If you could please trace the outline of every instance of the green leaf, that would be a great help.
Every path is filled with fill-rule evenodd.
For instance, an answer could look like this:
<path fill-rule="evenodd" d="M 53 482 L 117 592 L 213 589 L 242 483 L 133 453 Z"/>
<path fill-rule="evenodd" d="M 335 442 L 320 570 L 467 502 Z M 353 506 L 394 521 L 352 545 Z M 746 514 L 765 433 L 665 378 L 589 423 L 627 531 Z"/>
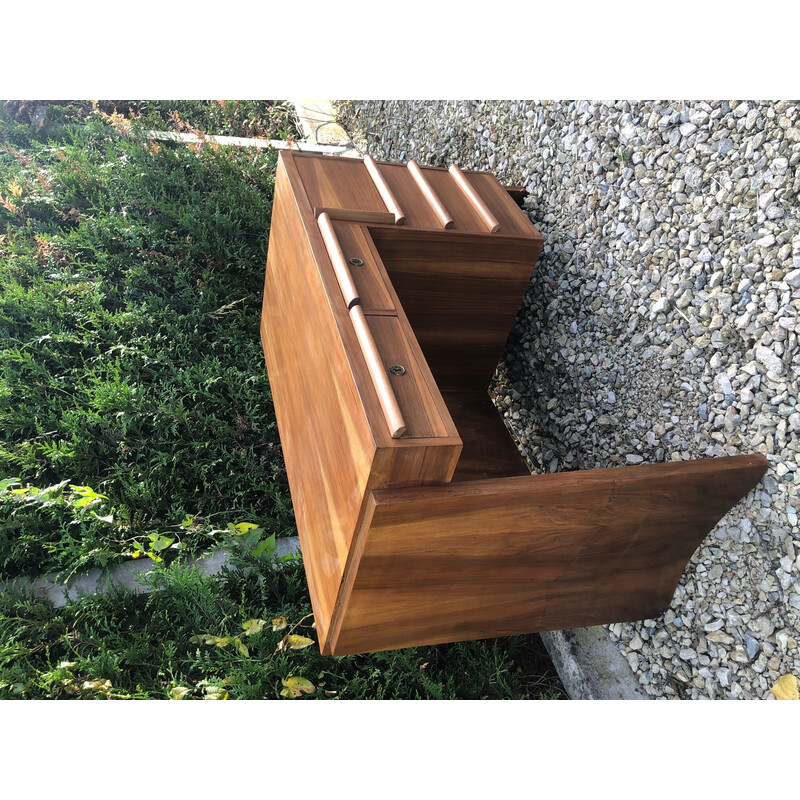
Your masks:
<path fill-rule="evenodd" d="M 0 492 L 5 491 L 8 487 L 20 483 L 19 478 L 8 478 L 0 480 Z"/>
<path fill-rule="evenodd" d="M 165 549 L 169 547 L 175 540 L 175 538 L 165 537 L 159 535 L 155 537 L 152 541 L 150 545 L 150 549 L 156 551 L 160 551 Z"/>
<path fill-rule="evenodd" d="M 212 645 L 216 644 L 217 637 L 209 634 L 198 634 L 190 638 L 190 642 L 198 644 Z"/>
<path fill-rule="evenodd" d="M 95 490 L 88 486 L 79 486 L 70 484 L 69 488 L 74 492 L 80 495 L 84 498 L 97 499 L 108 499 L 107 496 L 95 492 Z"/>
<path fill-rule="evenodd" d="M 285 679 L 282 679 L 282 683 L 286 688 L 281 692 L 281 696 L 292 698 L 296 698 L 306 694 L 310 694 L 316 691 L 316 686 L 305 678 L 295 676 L 291 676 Z"/>
<path fill-rule="evenodd" d="M 275 534 L 272 535 L 258 544 L 252 551 L 252 555 L 257 558 L 262 558 L 266 559 L 273 554 L 276 545 Z"/>
<path fill-rule="evenodd" d="M 250 619 L 245 622 L 242 625 L 245 635 L 250 636 L 260 633 L 267 623 L 265 620 L 257 619 Z"/>
<path fill-rule="evenodd" d="M 95 502 L 99 498 L 95 497 L 83 497 L 71 503 L 76 508 L 82 508 L 86 507 Z"/>

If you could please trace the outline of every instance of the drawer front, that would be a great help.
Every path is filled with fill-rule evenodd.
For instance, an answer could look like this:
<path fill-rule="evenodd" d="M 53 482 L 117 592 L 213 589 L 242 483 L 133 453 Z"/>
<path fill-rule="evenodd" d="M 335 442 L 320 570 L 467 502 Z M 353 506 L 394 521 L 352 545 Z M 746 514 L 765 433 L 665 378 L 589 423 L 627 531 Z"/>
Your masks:
<path fill-rule="evenodd" d="M 386 213 L 387 208 L 367 169 L 362 161 L 348 158 L 324 158 L 295 155 L 294 160 L 311 208 L 321 208 L 355 210 Z"/>
<path fill-rule="evenodd" d="M 334 220 L 332 224 L 352 280 L 356 288 L 363 309 L 366 314 L 377 311 L 395 312 L 395 304 L 379 268 L 377 255 L 363 228 L 356 224 L 350 224 Z"/>
<path fill-rule="evenodd" d="M 406 425 L 406 431 L 402 438 L 431 438 L 448 436 L 448 431 L 436 406 L 433 395 L 427 386 L 423 369 L 407 338 L 401 322 L 396 316 L 366 314 L 366 321 L 376 346 L 381 366 L 388 378 L 389 383 Z"/>

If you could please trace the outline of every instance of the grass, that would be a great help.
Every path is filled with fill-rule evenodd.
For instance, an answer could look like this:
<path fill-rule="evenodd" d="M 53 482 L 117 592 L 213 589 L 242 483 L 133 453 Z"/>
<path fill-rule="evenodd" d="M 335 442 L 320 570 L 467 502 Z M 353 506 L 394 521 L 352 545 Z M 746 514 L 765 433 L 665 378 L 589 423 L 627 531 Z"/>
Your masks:
<path fill-rule="evenodd" d="M 56 570 L 63 575 L 144 555 L 158 562 L 150 595 L 117 594 L 86 598 L 63 609 L 11 593 L 0 593 L 0 698 L 281 697 L 287 677 L 306 678 L 313 698 L 516 698 L 564 696 L 537 637 L 518 637 L 339 658 L 321 657 L 316 644 L 296 650 L 277 647 L 289 631 L 314 640 L 307 589 L 301 566 L 294 562 L 273 565 L 268 555 L 274 538 L 296 533 L 258 329 L 276 159 L 273 151 L 147 141 L 140 131 L 154 127 L 279 138 L 297 134 L 288 113 L 276 101 L 180 102 L 109 101 L 104 103 L 0 103 L 0 580 Z M 211 579 L 180 565 L 181 555 L 221 545 L 238 545 L 250 573 L 232 570 Z M 272 620 L 282 616 L 288 627 L 273 630 Z"/>
<path fill-rule="evenodd" d="M 23 125 L 2 119 L 4 147 L 0 155 L 0 313 L 3 357 L 0 369 L 0 474 L 41 488 L 66 479 L 105 494 L 116 515 L 114 525 L 86 518 L 77 526 L 67 514 L 21 509 L 0 526 L 0 569 L 7 574 L 89 566 L 125 558 L 134 542 L 175 527 L 189 515 L 197 522 L 183 539 L 188 546 L 205 546 L 214 514 L 249 519 L 280 535 L 293 532 L 289 496 L 258 334 L 258 325 L 276 156 L 272 152 L 153 143 L 117 134 L 112 119 L 94 113 L 70 125 L 63 108 L 54 109 L 56 138 L 38 142 Z"/>
<path fill-rule="evenodd" d="M 88 598 L 62 609 L 20 597 L 0 596 L 0 699 L 19 698 L 186 698 L 280 699 L 288 677 L 303 677 L 313 686 L 309 699 L 450 699 L 559 698 L 561 689 L 546 660 L 537 656 L 537 637 L 517 637 L 335 658 L 319 655 L 302 567 L 295 562 L 249 574 L 234 570 L 216 578 L 203 577 L 194 570 L 175 565 L 161 569 L 153 578 L 160 590 L 148 595 L 118 594 Z M 314 640 L 312 645 L 296 650 L 276 648 L 291 629 L 294 635 Z M 200 643 L 197 636 L 232 640 L 237 634 L 247 653 L 243 653 L 234 640 L 222 647 Z M 242 631 L 247 620 L 265 620 L 263 630 L 249 637 Z M 272 620 L 283 616 L 289 624 L 283 630 L 272 631 Z"/>

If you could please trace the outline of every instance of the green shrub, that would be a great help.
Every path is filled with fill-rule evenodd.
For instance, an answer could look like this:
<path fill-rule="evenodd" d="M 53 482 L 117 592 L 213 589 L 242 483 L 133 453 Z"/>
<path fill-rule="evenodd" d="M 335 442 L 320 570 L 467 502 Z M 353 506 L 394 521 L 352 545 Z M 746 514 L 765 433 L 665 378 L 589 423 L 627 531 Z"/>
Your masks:
<path fill-rule="evenodd" d="M 65 479 L 102 491 L 135 537 L 180 523 L 188 513 L 204 520 L 214 515 L 251 520 L 282 536 L 294 530 L 284 469 L 259 338 L 260 304 L 276 158 L 273 151 L 151 142 L 118 133 L 107 118 L 80 107 L 72 119 L 65 111 L 57 139 L 36 141 L 33 130 L 0 111 L 0 347 L 0 474 L 42 487 Z M 67 539 L 64 520 L 43 518 L 19 544 L 19 518 L 0 520 L 0 564 L 7 574 L 74 567 L 80 556 L 72 546 L 58 547 L 58 538 Z M 123 555 L 114 540 L 99 549 Z"/>

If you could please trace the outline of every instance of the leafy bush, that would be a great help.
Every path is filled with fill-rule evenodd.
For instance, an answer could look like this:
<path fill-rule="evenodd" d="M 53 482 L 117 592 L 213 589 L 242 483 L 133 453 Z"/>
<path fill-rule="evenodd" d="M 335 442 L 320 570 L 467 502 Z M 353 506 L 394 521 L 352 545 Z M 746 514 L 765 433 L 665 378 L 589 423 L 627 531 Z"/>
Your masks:
<path fill-rule="evenodd" d="M 177 566 L 159 568 L 152 579 L 159 590 L 147 596 L 123 593 L 92 597 L 62 609 L 18 596 L 0 596 L 0 698 L 75 698 L 272 699 L 308 697 L 318 699 L 444 699 L 561 698 L 560 685 L 548 666 L 537 637 L 527 636 L 334 658 L 319 654 L 301 565 L 289 563 L 247 574 L 233 570 L 215 578 L 204 577 L 194 569 Z"/>
<path fill-rule="evenodd" d="M 0 109 L 0 344 L 0 474 L 42 487 L 66 479 L 105 494 L 134 538 L 178 524 L 189 514 L 201 520 L 220 514 L 251 520 L 281 536 L 294 532 L 288 490 L 259 338 L 260 304 L 276 158 L 272 151 L 150 142 L 137 138 L 135 122 L 126 137 L 118 135 L 113 118 L 68 107 L 56 140 L 36 141 L 34 125 L 16 122 Z M 84 556 L 69 544 L 63 520 L 42 518 L 24 546 L 11 544 L 18 536 L 20 518 L 0 521 L 0 564 L 8 574 L 72 567 Z M 113 540 L 98 548 L 121 557 L 124 553 Z"/>

